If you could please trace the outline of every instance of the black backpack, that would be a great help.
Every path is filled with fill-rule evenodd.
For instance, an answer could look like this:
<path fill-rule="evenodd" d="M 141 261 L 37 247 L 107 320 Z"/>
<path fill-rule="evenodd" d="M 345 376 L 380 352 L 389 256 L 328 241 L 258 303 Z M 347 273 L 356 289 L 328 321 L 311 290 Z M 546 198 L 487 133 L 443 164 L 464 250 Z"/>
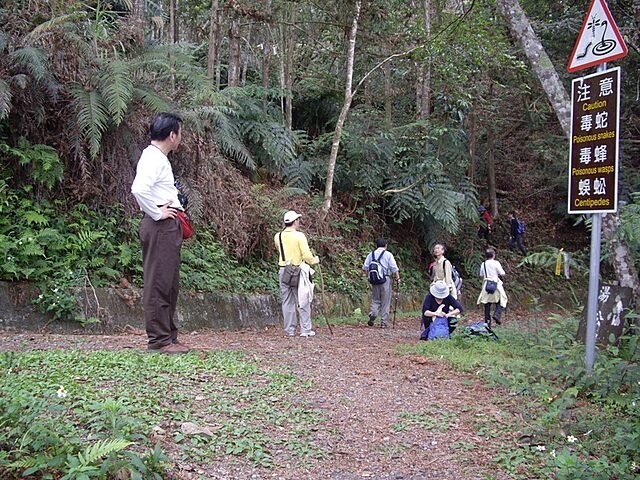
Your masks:
<path fill-rule="evenodd" d="M 385 283 L 387 279 L 384 273 L 384 269 L 380 261 L 386 250 L 383 250 L 377 260 L 375 257 L 375 250 L 371 254 L 372 259 L 369 265 L 368 274 L 368 279 L 371 284 L 376 285 Z"/>
<path fill-rule="evenodd" d="M 451 264 L 452 268 L 452 279 L 457 292 L 459 298 L 463 283 L 463 280 L 456 268 L 453 264 Z"/>

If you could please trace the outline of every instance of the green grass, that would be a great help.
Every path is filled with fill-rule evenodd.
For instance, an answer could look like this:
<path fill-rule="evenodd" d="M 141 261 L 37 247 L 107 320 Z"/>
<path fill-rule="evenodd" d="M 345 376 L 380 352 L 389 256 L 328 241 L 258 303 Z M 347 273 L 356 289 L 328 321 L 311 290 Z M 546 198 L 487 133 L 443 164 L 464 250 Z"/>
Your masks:
<path fill-rule="evenodd" d="M 328 453 L 317 445 L 324 435 L 322 414 L 299 401 L 310 384 L 301 380 L 283 365 L 267 366 L 258 358 L 239 351 L 215 351 L 168 357 L 139 351 L 88 351 L 71 349 L 59 351 L 1 352 L 0 361 L 0 477 L 8 479 L 26 477 L 49 479 L 107 478 L 124 468 L 136 479 L 168 479 L 169 458 L 204 464 L 220 461 L 242 462 L 258 467 L 312 467 Z M 416 342 L 398 347 L 398 354 L 431 357 L 447 363 L 442 375 L 459 379 L 462 387 L 478 384 L 495 388 L 492 413 L 483 404 L 466 404 L 474 436 L 485 438 L 497 446 L 493 460 L 515 479 L 550 478 L 561 480 L 640 479 L 640 343 L 636 331 L 624 336 L 617 346 L 599 349 L 592 375 L 584 372 L 584 347 L 574 341 L 578 319 L 557 317 L 528 324 L 525 319 L 499 329 L 500 341 L 462 335 L 465 326 L 460 326 L 450 341 Z M 445 406 L 435 409 L 397 412 L 395 432 L 423 429 L 446 435 L 457 419 Z M 208 429 L 198 434 L 183 433 L 180 426 L 186 421 Z M 473 443 L 461 440 L 453 448 L 463 456 L 474 450 Z M 361 322 L 367 318 L 359 313 L 333 322 L 340 325 Z M 401 453 L 402 446 L 380 453 L 391 456 Z M 160 435 L 164 449 L 154 439 Z M 338 402 L 353 402 L 345 396 Z M 402 316 L 416 317 L 415 311 Z"/>
<path fill-rule="evenodd" d="M 294 400 L 295 395 L 309 386 L 282 368 L 263 368 L 258 361 L 240 352 L 222 351 L 176 356 L 155 355 L 137 351 L 67 351 L 2 352 L 0 358 L 3 374 L 0 381 L 0 476 L 38 474 L 45 478 L 55 478 L 73 471 L 72 457 L 86 462 L 85 472 L 118 469 L 124 461 L 129 471 L 142 473 L 135 461 L 142 464 L 154 452 L 150 437 L 152 430 L 163 429 L 184 457 L 210 463 L 224 454 L 243 457 L 258 466 L 274 465 L 274 449 L 284 449 L 300 463 L 323 457 L 323 453 L 311 443 L 311 430 L 324 420 L 317 412 Z M 87 462 L 87 447 L 117 440 L 129 442 L 110 446 L 114 450 Z M 208 428 L 208 434 L 184 435 L 178 426 L 185 421 Z M 157 452 L 153 469 L 139 478 L 163 478 L 162 456 Z M 85 478 L 75 473 L 70 478 Z"/>
<path fill-rule="evenodd" d="M 449 341 L 422 342 L 398 347 L 398 353 L 441 359 L 454 369 L 467 375 L 472 375 L 487 386 L 498 387 L 495 403 L 503 416 L 502 423 L 482 413 L 482 406 L 478 406 L 475 428 L 478 436 L 503 439 L 513 438 L 509 434 L 517 428 L 520 434 L 517 440 L 505 441 L 495 458 L 503 469 L 517 478 L 553 478 L 567 480 L 640 479 L 640 346 L 637 329 L 622 338 L 618 346 L 603 348 L 598 351 L 593 373 L 587 374 L 584 367 L 585 348 L 575 340 L 579 320 L 568 316 L 551 318 L 548 322 L 537 321 L 530 324 L 525 321 L 498 329 L 499 341 L 464 335 L 464 326 L 459 327 Z M 465 451 L 470 447 L 462 442 L 457 447 Z M 406 419 L 398 428 L 406 424 Z"/>

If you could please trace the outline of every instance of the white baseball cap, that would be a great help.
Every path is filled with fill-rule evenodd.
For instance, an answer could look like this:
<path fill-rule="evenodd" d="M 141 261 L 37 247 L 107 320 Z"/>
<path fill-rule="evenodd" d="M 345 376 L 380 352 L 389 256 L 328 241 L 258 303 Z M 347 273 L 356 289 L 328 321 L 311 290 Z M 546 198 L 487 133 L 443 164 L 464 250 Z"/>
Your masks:
<path fill-rule="evenodd" d="M 302 215 L 297 213 L 294 211 L 289 211 L 285 213 L 284 218 L 284 224 L 288 224 L 292 223 L 299 218 L 303 216 Z"/>

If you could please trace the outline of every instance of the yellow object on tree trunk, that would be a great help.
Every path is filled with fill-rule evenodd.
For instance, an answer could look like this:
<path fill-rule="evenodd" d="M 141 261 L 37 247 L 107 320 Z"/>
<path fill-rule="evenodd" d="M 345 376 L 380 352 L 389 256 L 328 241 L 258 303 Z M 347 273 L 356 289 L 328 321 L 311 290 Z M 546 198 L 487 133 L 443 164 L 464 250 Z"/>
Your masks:
<path fill-rule="evenodd" d="M 561 274 L 562 267 L 563 253 L 563 249 L 560 249 L 557 257 L 555 271 L 555 275 L 558 276 Z"/>

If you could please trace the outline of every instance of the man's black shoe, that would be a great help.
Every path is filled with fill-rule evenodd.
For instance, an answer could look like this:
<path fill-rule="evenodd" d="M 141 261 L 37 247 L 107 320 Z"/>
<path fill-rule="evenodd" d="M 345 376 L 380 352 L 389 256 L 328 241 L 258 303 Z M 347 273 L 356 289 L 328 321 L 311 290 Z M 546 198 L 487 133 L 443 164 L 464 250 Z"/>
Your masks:
<path fill-rule="evenodd" d="M 493 316 L 493 320 L 495 321 L 497 325 L 501 325 L 502 323 L 500 319 L 495 316 Z"/>
<path fill-rule="evenodd" d="M 369 321 L 367 323 L 368 326 L 372 326 L 374 325 L 376 316 L 373 315 L 369 315 Z"/>

